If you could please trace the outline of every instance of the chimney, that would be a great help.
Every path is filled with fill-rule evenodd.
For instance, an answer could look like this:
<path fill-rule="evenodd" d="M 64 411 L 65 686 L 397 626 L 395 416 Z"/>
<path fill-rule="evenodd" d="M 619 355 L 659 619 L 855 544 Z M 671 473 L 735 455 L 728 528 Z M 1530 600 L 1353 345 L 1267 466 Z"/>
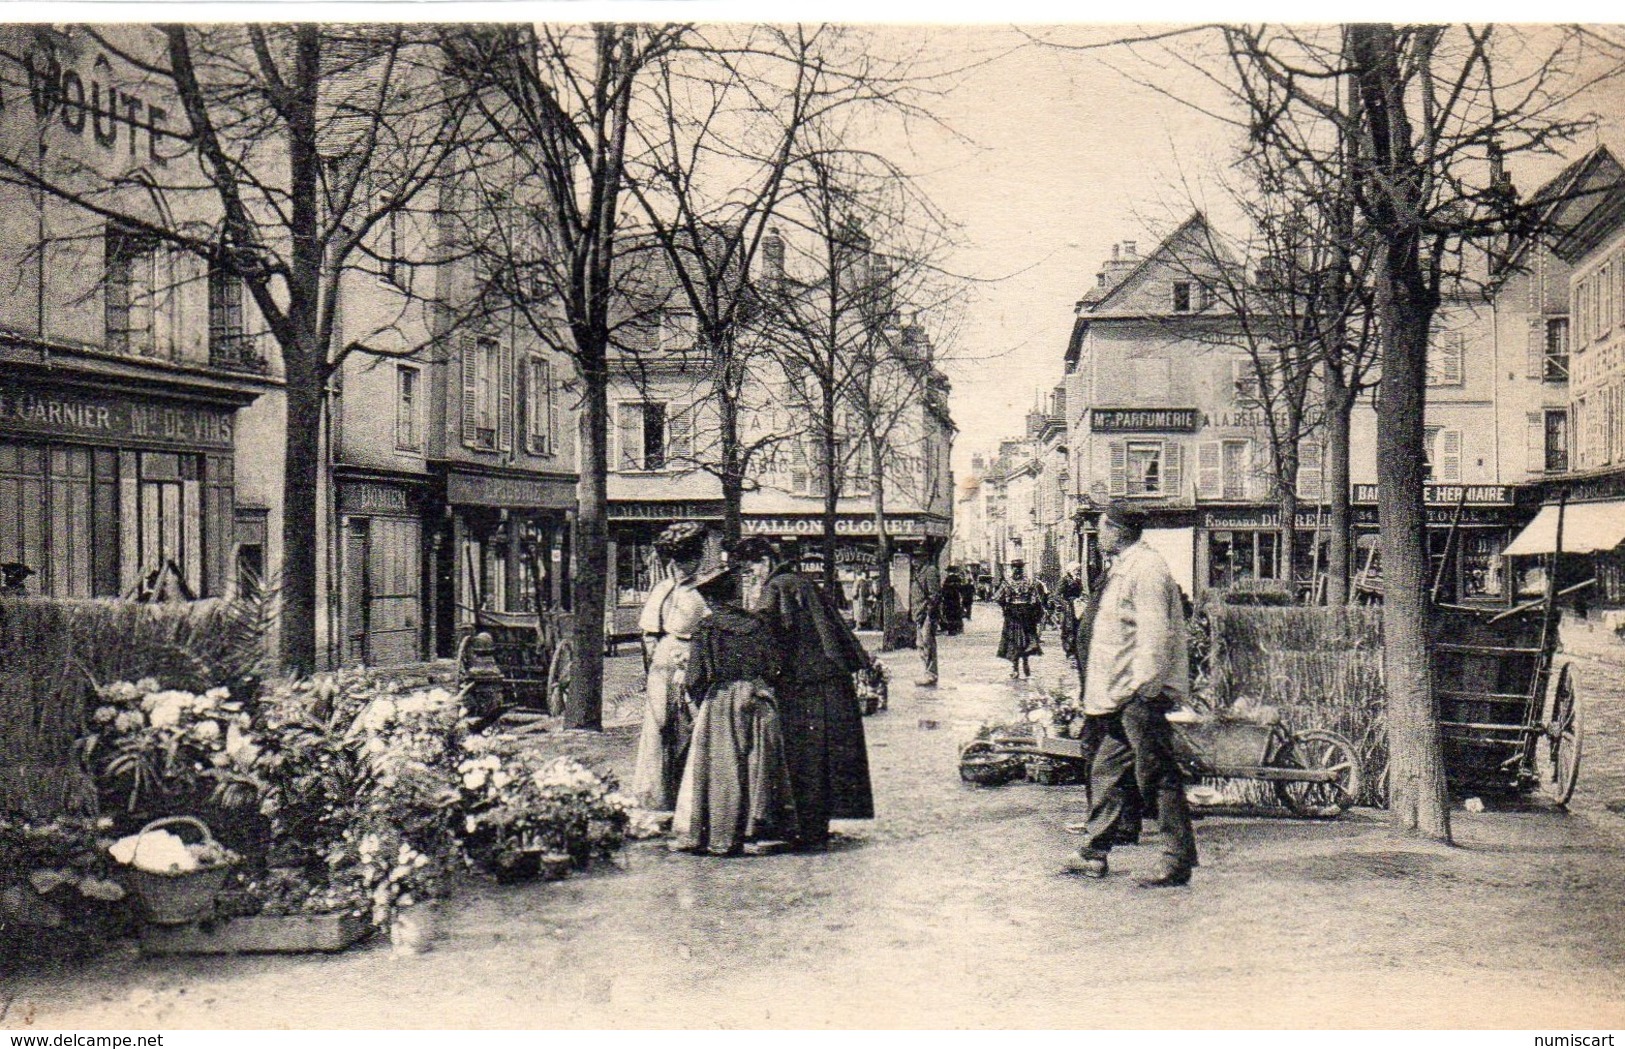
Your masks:
<path fill-rule="evenodd" d="M 782 280 L 784 276 L 785 244 L 776 227 L 770 227 L 762 243 L 763 262 L 762 271 L 762 278 L 767 281 Z"/>
<path fill-rule="evenodd" d="M 1123 242 L 1123 253 L 1126 259 L 1136 259 L 1136 241 L 1129 240 Z"/>

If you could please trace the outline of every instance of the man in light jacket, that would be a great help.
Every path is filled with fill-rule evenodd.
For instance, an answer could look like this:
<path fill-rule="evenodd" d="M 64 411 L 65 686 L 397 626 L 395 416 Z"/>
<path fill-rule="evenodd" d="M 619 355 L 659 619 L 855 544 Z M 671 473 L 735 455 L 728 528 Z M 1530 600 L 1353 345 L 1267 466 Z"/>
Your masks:
<path fill-rule="evenodd" d="M 1155 798 L 1163 858 L 1156 873 L 1138 882 L 1144 888 L 1187 885 L 1197 858 L 1193 830 L 1166 714 L 1186 699 L 1190 687 L 1182 595 L 1162 557 L 1140 540 L 1147 520 L 1140 510 L 1114 503 L 1101 518 L 1101 545 L 1113 558 L 1101 593 L 1088 647 L 1083 706 L 1100 741 L 1091 766 L 1092 807 L 1083 847 L 1067 868 L 1095 879 L 1106 876 L 1111 846 L 1133 837 L 1126 823 L 1134 817 L 1129 790 L 1134 782 L 1148 805 Z"/>

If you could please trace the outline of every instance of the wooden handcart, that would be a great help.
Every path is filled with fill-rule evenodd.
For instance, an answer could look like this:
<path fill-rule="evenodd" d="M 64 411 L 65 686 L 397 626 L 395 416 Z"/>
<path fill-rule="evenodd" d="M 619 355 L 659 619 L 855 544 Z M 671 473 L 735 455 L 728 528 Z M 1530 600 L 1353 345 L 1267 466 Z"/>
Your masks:
<path fill-rule="evenodd" d="M 1454 791 L 1525 791 L 1542 787 L 1558 805 L 1567 805 L 1577 784 L 1583 741 L 1582 711 L 1575 669 L 1558 651 L 1558 600 L 1593 584 L 1593 579 L 1559 590 L 1558 565 L 1562 550 L 1566 496 L 1559 499 L 1554 550 L 1548 554 L 1544 596 L 1499 611 L 1436 602 L 1433 615 L 1432 678 L 1446 772 Z"/>
<path fill-rule="evenodd" d="M 464 608 L 472 620 L 461 628 L 457 652 L 459 673 L 466 676 L 471 664 L 473 639 L 481 632 L 492 636 L 494 658 L 502 671 L 506 709 L 526 708 L 557 715 L 563 712 L 570 690 L 575 659 L 574 614 L 557 610 L 523 613 L 500 612 Z"/>
<path fill-rule="evenodd" d="M 1358 800 L 1364 785 L 1361 764 L 1355 746 L 1338 733 L 1319 729 L 1293 733 L 1279 724 L 1259 724 L 1189 711 L 1177 711 L 1168 715 L 1182 772 L 1190 780 L 1237 779 L 1270 782 L 1278 799 L 1295 817 L 1328 818 L 1338 816 Z M 1087 763 L 1090 758 L 1083 740 L 1055 737 L 1040 730 L 1027 734 L 995 732 L 990 739 L 974 741 L 961 750 L 961 775 L 970 782 L 993 783 L 998 778 L 983 771 L 1034 756 L 1070 763 Z"/>

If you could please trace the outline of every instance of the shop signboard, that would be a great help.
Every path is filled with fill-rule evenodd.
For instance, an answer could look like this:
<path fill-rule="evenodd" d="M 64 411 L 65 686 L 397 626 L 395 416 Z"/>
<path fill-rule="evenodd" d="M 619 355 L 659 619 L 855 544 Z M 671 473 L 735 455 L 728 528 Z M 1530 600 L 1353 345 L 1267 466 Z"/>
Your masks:
<path fill-rule="evenodd" d="M 447 501 L 454 505 L 471 505 L 521 509 L 573 509 L 577 504 L 575 480 L 550 477 L 523 477 L 496 475 L 469 474 L 453 471 L 447 477 Z"/>
<path fill-rule="evenodd" d="M 1201 414 L 1197 408 L 1091 408 L 1090 413 L 1090 426 L 1095 433 L 1193 432 L 1198 429 Z"/>
<path fill-rule="evenodd" d="M 1515 490 L 1512 486 L 1494 485 L 1428 484 L 1424 487 L 1424 503 L 1453 506 L 1463 503 L 1469 506 L 1480 505 L 1508 506 L 1514 503 Z M 1351 501 L 1355 503 L 1378 503 L 1378 486 L 1374 484 L 1354 484 L 1352 488 Z"/>
<path fill-rule="evenodd" d="M 822 517 L 748 517 L 741 523 L 744 533 L 785 537 L 810 537 L 823 535 L 824 523 Z M 947 537 L 948 529 L 946 522 L 908 518 L 887 518 L 887 534 L 894 539 L 920 539 L 926 536 Z M 876 523 L 872 517 L 842 517 L 836 521 L 836 534 L 843 536 L 877 536 Z"/>
<path fill-rule="evenodd" d="M 81 392 L 70 389 L 48 389 L 0 380 L 0 430 L 40 434 L 55 438 L 147 444 L 190 449 L 232 450 L 233 444 L 233 419 L 231 411 L 203 406 L 139 401 L 100 392 Z"/>

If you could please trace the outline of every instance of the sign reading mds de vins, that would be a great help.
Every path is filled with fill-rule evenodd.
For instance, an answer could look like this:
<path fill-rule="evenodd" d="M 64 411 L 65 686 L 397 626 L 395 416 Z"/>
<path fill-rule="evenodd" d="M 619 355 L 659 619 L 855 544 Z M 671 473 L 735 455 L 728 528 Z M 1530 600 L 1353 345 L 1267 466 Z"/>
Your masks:
<path fill-rule="evenodd" d="M 64 391 L 58 392 L 11 384 L 0 384 L 0 428 L 58 436 L 115 437 L 166 445 L 228 449 L 232 448 L 232 418 L 229 412 L 191 406 L 135 402 L 107 395 Z"/>

